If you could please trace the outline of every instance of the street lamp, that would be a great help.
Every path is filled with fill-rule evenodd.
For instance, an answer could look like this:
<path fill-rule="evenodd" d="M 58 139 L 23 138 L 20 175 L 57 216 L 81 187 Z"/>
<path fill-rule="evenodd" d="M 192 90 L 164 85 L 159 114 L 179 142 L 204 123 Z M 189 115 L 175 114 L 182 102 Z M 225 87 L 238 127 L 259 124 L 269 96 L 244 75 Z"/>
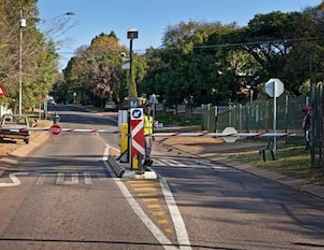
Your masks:
<path fill-rule="evenodd" d="M 24 30 L 27 26 L 27 22 L 25 18 L 23 16 L 23 12 L 21 9 L 20 14 L 20 29 L 19 48 L 19 114 L 21 117 L 22 113 L 22 89 L 23 75 L 22 77 L 23 71 L 23 32 Z"/>
<path fill-rule="evenodd" d="M 137 97 L 137 93 L 136 84 L 133 80 L 132 72 L 133 60 L 133 41 L 134 39 L 138 39 L 138 30 L 134 29 L 129 29 L 127 33 L 127 37 L 130 41 L 130 60 L 129 77 L 129 94 L 128 92 L 129 97 Z"/>

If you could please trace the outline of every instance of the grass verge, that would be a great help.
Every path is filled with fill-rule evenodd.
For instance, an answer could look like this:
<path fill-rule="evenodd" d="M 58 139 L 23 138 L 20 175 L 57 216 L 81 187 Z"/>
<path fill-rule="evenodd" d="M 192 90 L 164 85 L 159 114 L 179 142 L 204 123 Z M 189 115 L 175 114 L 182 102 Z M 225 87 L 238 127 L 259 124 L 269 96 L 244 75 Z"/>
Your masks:
<path fill-rule="evenodd" d="M 305 179 L 307 183 L 317 184 L 324 185 L 324 169 L 312 168 L 311 165 L 310 155 L 309 151 L 305 151 L 302 146 L 292 146 L 294 147 L 289 146 L 279 149 L 278 154 L 278 160 L 274 161 L 270 160 L 265 162 L 261 159 L 261 156 L 257 153 L 250 154 L 244 155 L 231 156 L 231 160 L 249 164 L 252 166 L 278 172 L 279 173 L 291 177 Z M 267 159 L 270 159 L 270 155 L 267 155 Z"/>

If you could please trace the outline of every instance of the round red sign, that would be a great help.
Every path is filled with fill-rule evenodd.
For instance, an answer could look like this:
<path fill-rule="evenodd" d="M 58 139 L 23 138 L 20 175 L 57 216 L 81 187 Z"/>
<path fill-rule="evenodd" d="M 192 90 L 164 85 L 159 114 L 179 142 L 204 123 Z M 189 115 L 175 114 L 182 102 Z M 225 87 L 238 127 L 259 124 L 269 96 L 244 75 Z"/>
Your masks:
<path fill-rule="evenodd" d="M 59 135 L 62 131 L 61 125 L 60 127 L 58 124 L 53 124 L 50 129 L 50 132 L 54 135 Z"/>

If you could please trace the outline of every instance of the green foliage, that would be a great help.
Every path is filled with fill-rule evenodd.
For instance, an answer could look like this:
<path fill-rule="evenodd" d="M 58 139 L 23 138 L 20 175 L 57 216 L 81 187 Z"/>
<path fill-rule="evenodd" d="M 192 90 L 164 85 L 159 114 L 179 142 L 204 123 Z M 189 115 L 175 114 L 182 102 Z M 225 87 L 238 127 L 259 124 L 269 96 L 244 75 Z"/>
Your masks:
<path fill-rule="evenodd" d="M 145 55 L 148 67 L 141 91 L 147 94 L 154 93 L 160 95 L 160 99 L 170 106 L 176 106 L 183 103 L 185 98 L 193 96 L 195 105 L 210 103 L 223 105 L 229 102 L 237 102 L 248 101 L 248 92 L 244 91 L 250 85 L 253 89 L 256 97 L 260 95 L 260 86 L 271 78 L 280 78 L 285 84 L 287 92 L 294 95 L 299 95 L 304 93 L 303 83 L 307 81 L 318 82 L 324 78 L 324 27 L 324 15 L 322 6 L 309 8 L 302 12 L 290 12 L 286 13 L 277 11 L 266 14 L 257 14 L 245 27 L 238 27 L 235 23 L 228 25 L 218 23 L 182 22 L 168 28 L 163 38 L 163 47 L 158 49 L 148 49 Z"/>
<path fill-rule="evenodd" d="M 55 44 L 44 36 L 37 27 L 38 15 L 37 0 L 19 0 L 15 1 L 5 0 L 0 1 L 0 35 L 1 39 L 0 44 L 0 58 L 1 62 L 0 69 L 0 81 L 6 89 L 9 96 L 4 102 L 9 104 L 15 109 L 17 109 L 18 99 L 18 86 L 19 38 L 19 25 L 20 11 L 22 11 L 23 15 L 27 20 L 27 27 L 23 32 L 23 93 L 24 98 L 23 102 L 25 111 L 31 110 L 38 105 L 40 101 L 46 97 L 53 84 L 56 80 L 58 73 L 58 56 L 56 52 Z"/>
<path fill-rule="evenodd" d="M 69 62 L 67 66 L 64 70 L 64 81 L 60 81 L 55 87 L 54 91 L 55 95 L 58 100 L 66 103 L 76 101 L 85 104 L 95 104 L 93 105 L 104 107 L 107 101 L 112 100 L 116 103 L 121 103 L 128 94 L 127 88 L 128 82 L 128 72 L 122 69 L 123 60 L 121 56 L 122 52 L 126 53 L 127 49 L 120 44 L 116 35 L 113 31 L 109 34 L 102 33 L 92 40 L 89 47 L 84 46 L 78 49 L 74 57 Z M 134 55 L 133 70 L 133 78 L 137 86 L 141 82 L 145 73 L 145 62 L 143 57 Z M 73 93 L 77 93 L 77 100 L 74 100 Z M 57 89 L 62 87 L 62 90 Z"/>

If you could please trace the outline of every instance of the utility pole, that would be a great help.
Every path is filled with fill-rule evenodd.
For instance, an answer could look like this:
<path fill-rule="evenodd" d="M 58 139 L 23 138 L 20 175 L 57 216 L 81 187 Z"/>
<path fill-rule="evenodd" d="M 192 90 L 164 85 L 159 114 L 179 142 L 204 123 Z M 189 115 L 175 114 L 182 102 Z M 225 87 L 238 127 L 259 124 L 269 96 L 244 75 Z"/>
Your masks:
<path fill-rule="evenodd" d="M 21 9 L 20 14 L 20 28 L 19 47 L 19 116 L 23 115 L 22 114 L 22 104 L 23 80 L 23 30 L 26 26 L 26 20 L 27 19 L 23 18 L 23 12 Z"/>

